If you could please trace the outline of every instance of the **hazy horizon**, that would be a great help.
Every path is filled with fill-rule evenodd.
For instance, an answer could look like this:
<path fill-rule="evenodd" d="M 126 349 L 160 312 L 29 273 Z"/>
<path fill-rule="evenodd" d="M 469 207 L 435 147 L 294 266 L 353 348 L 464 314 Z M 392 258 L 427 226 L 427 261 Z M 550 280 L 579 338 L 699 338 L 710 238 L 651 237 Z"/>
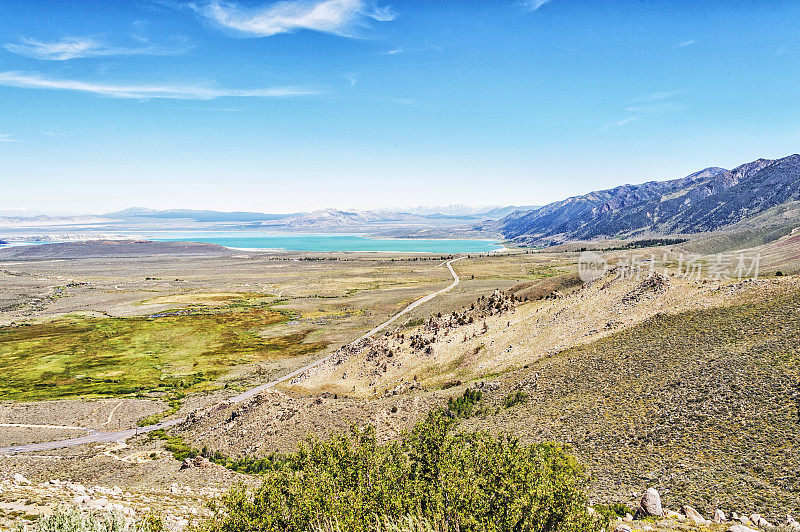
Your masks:
<path fill-rule="evenodd" d="M 0 41 L 0 173 L 3 186 L 0 212 L 71 214 L 111 212 L 135 206 L 277 213 L 304 212 L 322 209 L 394 209 L 410 205 L 538 205 L 617 185 L 681 177 L 709 166 L 732 167 L 761 157 L 777 158 L 796 152 L 800 141 L 800 87 L 795 74 L 800 48 L 800 6 L 784 0 L 646 4 L 636 1 L 541 0 L 423 4 L 409 0 L 155 1 L 60 3 L 11 1 L 4 3 Z"/>

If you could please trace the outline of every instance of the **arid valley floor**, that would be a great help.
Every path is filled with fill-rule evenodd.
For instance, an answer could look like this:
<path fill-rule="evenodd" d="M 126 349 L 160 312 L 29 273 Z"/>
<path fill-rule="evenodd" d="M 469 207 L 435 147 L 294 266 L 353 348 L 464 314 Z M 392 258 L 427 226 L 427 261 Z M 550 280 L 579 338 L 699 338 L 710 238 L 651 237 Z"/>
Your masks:
<path fill-rule="evenodd" d="M 634 250 L 639 260 L 625 262 L 631 251 L 608 251 L 610 271 L 586 284 L 577 276 L 578 251 L 557 250 L 467 256 L 452 264 L 461 282 L 369 338 L 353 342 L 416 299 L 446 287 L 454 280 L 443 263 L 452 256 L 264 253 L 233 251 L 214 246 L 123 243 L 64 244 L 4 250 L 0 262 L 0 448 L 70 438 L 92 431 L 111 432 L 176 418 L 177 426 L 115 442 L 97 443 L 39 452 L 9 452 L 0 458 L 0 523 L 4 527 L 64 505 L 117 509 L 132 515 L 159 513 L 173 529 L 199 522 L 209 512 L 205 503 L 235 484 L 258 485 L 258 475 L 240 473 L 205 460 L 176 460 L 177 448 L 204 448 L 228 457 L 264 457 L 275 451 L 291 451 L 308 435 L 326 436 L 347 431 L 350 424 L 373 424 L 381 440 L 390 440 L 467 389 L 482 390 L 482 399 L 460 427 L 510 433 L 524 442 L 551 441 L 567 444 L 592 475 L 591 501 L 635 506 L 646 488 L 657 487 L 667 509 L 689 504 L 709 518 L 716 507 L 783 523 L 787 513 L 800 513 L 800 279 L 796 275 L 798 234 L 755 249 L 763 258 L 758 279 L 685 276 L 674 259 L 686 250 L 678 246 Z M 327 361 L 246 401 L 230 404 L 229 398 L 330 355 Z M 694 526 L 675 520 L 634 525 L 688 530 Z"/>

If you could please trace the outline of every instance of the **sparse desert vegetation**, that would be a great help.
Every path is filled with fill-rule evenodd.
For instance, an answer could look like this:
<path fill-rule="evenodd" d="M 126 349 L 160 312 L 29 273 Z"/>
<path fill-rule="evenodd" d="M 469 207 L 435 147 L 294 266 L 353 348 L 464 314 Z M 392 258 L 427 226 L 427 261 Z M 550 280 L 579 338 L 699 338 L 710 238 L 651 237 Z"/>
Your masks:
<path fill-rule="evenodd" d="M 445 438 L 462 470 L 478 466 L 469 453 L 492 448 L 508 460 L 510 449 L 551 450 L 559 460 L 575 460 L 577 515 L 591 502 L 601 518 L 615 519 L 623 507 L 633 508 L 645 487 L 658 486 L 667 507 L 688 503 L 707 515 L 716 508 L 757 511 L 778 522 L 781 512 L 795 511 L 795 457 L 797 359 L 797 279 L 790 274 L 743 282 L 720 279 L 687 281 L 666 262 L 662 277 L 610 275 L 586 285 L 574 275 L 577 252 L 472 256 L 453 264 L 463 281 L 452 291 L 411 313 L 383 334 L 336 351 L 342 339 L 379 322 L 418 296 L 449 283 L 440 261 L 359 259 L 301 261 L 218 257 L 194 261 L 241 263 L 240 278 L 224 283 L 197 278 L 161 271 L 151 262 L 119 291 L 121 279 L 86 276 L 95 259 L 75 260 L 71 284 L 37 310 L 1 330 L 4 352 L 20 357 L 13 369 L 6 363 L 4 422 L 60 425 L 75 412 L 80 426 L 122 428 L 188 416 L 178 427 L 128 439 L 127 446 L 97 444 L 47 453 L 51 458 L 0 457 L 0 475 L 19 471 L 39 482 L 52 478 L 126 487 L 132 498 L 121 501 L 141 514 L 159 507 L 168 529 L 185 523 L 235 530 L 237 526 L 290 526 L 264 522 L 265 508 L 277 509 L 297 530 L 336 528 L 323 514 L 335 515 L 342 530 L 446 529 L 458 520 L 460 529 L 507 526 L 461 510 L 489 497 L 485 491 L 466 492 L 452 510 L 421 511 L 419 501 L 452 499 L 443 482 L 385 486 L 384 498 L 371 499 L 348 471 L 411 479 L 410 439 L 431 414 L 449 420 Z M 224 398 L 329 353 L 330 362 L 239 404 L 225 404 Z M 11 487 L 0 499 L 13 512 L 51 508 L 56 495 L 29 505 L 13 498 L 19 487 Z M 50 265 L 44 260 L 15 265 L 18 283 L 44 278 Z M 220 514 L 207 515 L 194 491 L 213 479 Z M 16 428 L 9 445 L 35 436 L 43 441 L 57 429 Z M 366 469 L 322 458 L 337 453 L 377 465 Z M 35 398 L 79 397 L 78 401 L 25 402 Z M 352 494 L 348 504 L 325 495 L 333 491 Z M 309 512 L 292 513 L 299 500 L 308 501 Z M 149 410 L 137 395 L 162 401 Z M 146 486 L 150 503 L 136 502 Z M 49 382 L 49 388 L 26 386 L 38 380 Z M 97 406 L 78 415 L 77 404 Z M 258 278 L 276 280 L 266 290 Z M 65 365 L 61 373 L 52 370 L 55 361 Z M 98 296 L 94 310 L 84 305 Z M 245 485 L 228 493 L 237 480 Z"/>

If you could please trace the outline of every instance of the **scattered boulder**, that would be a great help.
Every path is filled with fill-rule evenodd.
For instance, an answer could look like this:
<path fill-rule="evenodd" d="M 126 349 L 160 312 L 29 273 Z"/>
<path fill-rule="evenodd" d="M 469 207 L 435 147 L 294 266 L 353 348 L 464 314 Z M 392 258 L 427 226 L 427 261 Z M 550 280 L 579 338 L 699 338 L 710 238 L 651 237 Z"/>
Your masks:
<path fill-rule="evenodd" d="M 623 521 L 628 522 L 632 522 L 634 518 L 633 517 L 630 513 L 626 513 L 625 518 L 624 516 Z"/>
<path fill-rule="evenodd" d="M 800 530 L 800 523 L 797 522 L 791 515 L 787 515 L 787 520 L 786 525 L 790 528 L 798 530 Z"/>
<path fill-rule="evenodd" d="M 72 500 L 73 502 L 76 506 L 80 506 L 88 504 L 91 500 L 89 496 L 87 495 L 76 495 Z"/>
<path fill-rule="evenodd" d="M 739 524 L 735 524 L 737 525 L 732 525 L 728 530 L 728 532 L 760 532 L 758 531 L 750 528 L 746 526 Z"/>
<path fill-rule="evenodd" d="M 685 519 L 686 519 L 684 515 L 679 513 L 672 510 L 664 510 L 664 517 L 671 519 L 675 519 L 681 522 L 685 521 Z"/>
<path fill-rule="evenodd" d="M 87 506 L 92 509 L 102 509 L 107 506 L 109 502 L 107 498 L 103 497 L 98 499 L 92 500 L 88 502 Z"/>
<path fill-rule="evenodd" d="M 649 488 L 644 494 L 641 499 L 639 507 L 636 511 L 634 518 L 651 517 L 663 517 L 664 513 L 661 504 L 661 500 L 658 491 L 654 488 Z"/>
<path fill-rule="evenodd" d="M 117 503 L 108 503 L 104 508 L 106 512 L 112 513 L 123 514 L 124 508 L 123 504 Z"/>
<path fill-rule="evenodd" d="M 763 529 L 771 529 L 776 527 L 769 522 L 763 517 L 757 514 L 753 514 L 750 518 L 753 523 L 754 524 Z"/>
<path fill-rule="evenodd" d="M 632 532 L 632 531 L 631 527 L 625 524 L 620 524 L 615 528 L 613 532 Z"/>
<path fill-rule="evenodd" d="M 756 513 L 749 515 L 749 520 L 751 524 L 759 527 L 763 529 L 771 529 L 776 527 L 769 522 L 763 517 Z M 744 519 L 743 517 L 740 521 Z"/>
<path fill-rule="evenodd" d="M 192 468 L 200 468 L 209 467 L 213 465 L 206 457 L 198 456 L 194 458 L 185 458 L 179 470 L 182 470 Z"/>
<path fill-rule="evenodd" d="M 13 482 L 18 485 L 31 485 L 31 482 L 29 480 L 19 473 L 15 473 L 13 476 Z"/>
<path fill-rule="evenodd" d="M 707 520 L 696 510 L 692 507 L 688 505 L 683 505 L 682 510 L 685 516 L 696 525 L 703 525 L 708 524 Z"/>
<path fill-rule="evenodd" d="M 724 512 L 720 509 L 716 509 L 713 516 L 712 521 L 717 524 L 726 522 L 726 516 Z"/>

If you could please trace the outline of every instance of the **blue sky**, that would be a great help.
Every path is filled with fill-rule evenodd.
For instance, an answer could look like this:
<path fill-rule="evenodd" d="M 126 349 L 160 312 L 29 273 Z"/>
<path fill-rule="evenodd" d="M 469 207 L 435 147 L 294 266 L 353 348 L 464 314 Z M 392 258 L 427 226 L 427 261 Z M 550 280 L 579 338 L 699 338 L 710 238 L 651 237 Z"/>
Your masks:
<path fill-rule="evenodd" d="M 131 206 L 287 212 L 329 207 L 369 208 L 435 204 L 539 204 L 619 184 L 680 177 L 709 165 L 730 167 L 759 157 L 780 157 L 800 150 L 800 3 L 793 1 L 511 0 L 457 1 L 288 0 L 283 2 L 202 0 L 73 1 L 4 0 L 0 12 L 0 212 L 105 212 Z"/>

